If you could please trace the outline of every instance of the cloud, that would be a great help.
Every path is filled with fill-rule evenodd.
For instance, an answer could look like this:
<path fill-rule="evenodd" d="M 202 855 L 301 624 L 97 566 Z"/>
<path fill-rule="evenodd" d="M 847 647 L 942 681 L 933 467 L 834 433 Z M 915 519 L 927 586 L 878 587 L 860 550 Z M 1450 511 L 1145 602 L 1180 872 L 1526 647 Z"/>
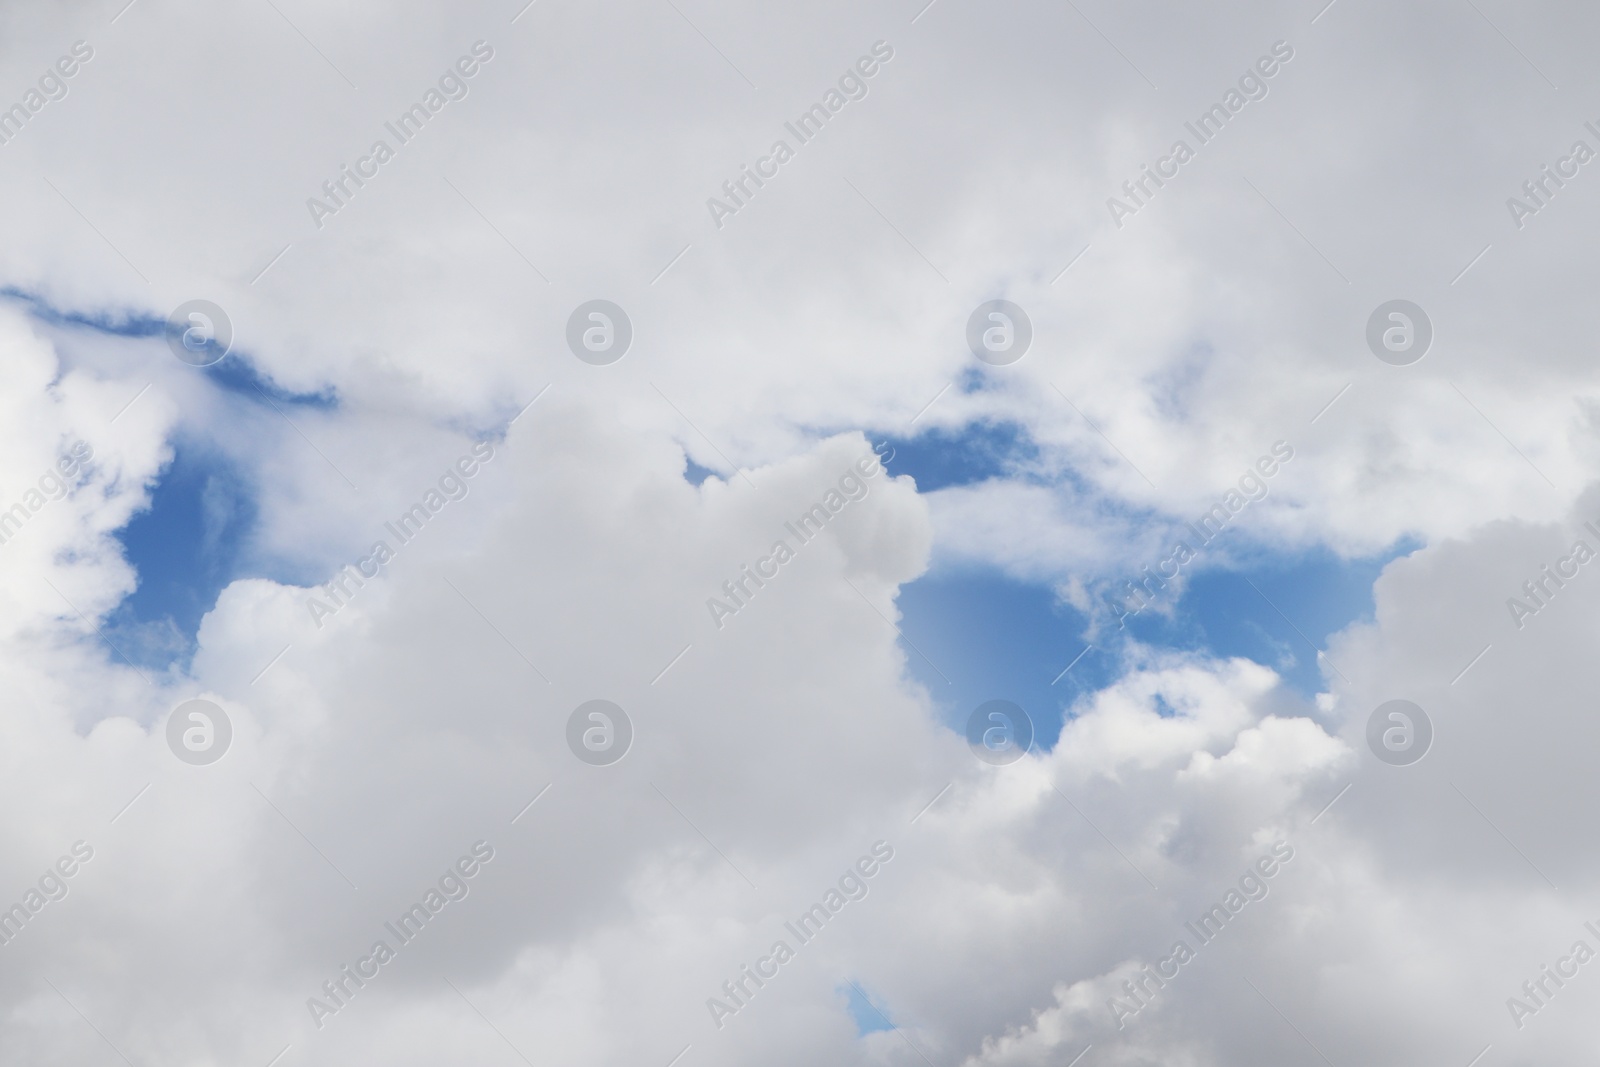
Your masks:
<path fill-rule="evenodd" d="M 79 840 L 95 850 L 69 888 L 0 948 L 0 1044 L 22 1063 L 80 1063 L 114 1049 L 133 1062 L 419 1063 L 538 1056 L 574 1063 L 1017 1064 L 1107 1063 L 1438 1062 L 1579 1062 L 1592 980 L 1582 971 L 1517 1025 L 1506 1003 L 1585 934 L 1592 863 L 1587 569 L 1544 587 L 1529 617 L 1509 609 L 1600 520 L 1588 291 L 1593 202 L 1581 171 L 1518 227 L 1505 202 L 1589 132 L 1553 88 L 1581 86 L 1595 16 L 1585 10 L 1240 6 L 1146 17 L 1117 5 L 775 10 L 720 3 L 207 6 L 142 0 L 0 11 L 1 103 L 20 100 L 80 40 L 94 55 L 0 150 L 10 225 L 0 253 L 0 506 L 27 511 L 0 547 L 0 804 L 0 903 L 19 900 Z M 1296 454 L 1204 568 L 1313 551 L 1394 558 L 1374 587 L 1375 612 L 1325 641 L 1322 693 L 1302 700 L 1270 667 L 1193 648 L 1118 647 L 1108 684 L 1072 699 L 1059 743 L 1001 769 L 977 763 L 909 667 L 896 594 L 929 571 L 993 567 L 1083 603 L 1148 563 L 1280 439 Z M 116 540 L 182 449 L 235 471 L 256 519 L 187 663 L 149 664 L 110 621 L 144 576 Z M 989 480 L 928 492 L 890 470 L 838 509 L 825 501 L 876 440 L 1013 425 L 1033 447 Z M 705 1004 L 878 840 L 896 851 L 871 887 L 719 1030 Z M 880 41 L 895 54 L 851 105 L 719 230 L 704 202 Z M 1294 57 L 1182 171 L 1117 226 L 1105 203 L 1279 41 Z M 471 887 L 330 1018 L 306 1006 L 479 840 L 496 850 Z M 1122 1028 L 1109 1004 L 1280 841 L 1295 859 Z M 433 86 L 452 97 L 328 218 L 306 207 Z M 156 325 L 192 298 L 226 308 L 235 351 L 210 370 L 175 361 Z M 1028 309 L 1033 347 L 1011 367 L 978 365 L 964 340 L 972 308 L 1000 297 Z M 1366 745 L 1367 716 L 1389 699 L 1413 700 L 1431 716 L 1434 748 L 1410 767 L 1381 763 Z M 566 750 L 567 716 L 593 698 L 626 708 L 635 736 L 624 759 L 595 768 Z M 1435 328 L 1425 359 L 1395 367 L 1367 350 L 1367 317 L 1394 298 L 1418 302 Z M 620 362 L 591 366 L 567 350 L 568 315 L 595 298 L 624 307 L 634 340 Z M 233 727 L 223 760 L 190 766 L 168 750 L 167 714 L 192 697 L 213 701 Z M 476 442 L 494 449 L 459 500 L 425 501 Z M 43 479 L 81 440 L 93 451 L 59 496 Z M 899 1029 L 858 1034 L 851 983 Z M 463 54 L 480 57 L 464 95 L 439 79 Z M 379 572 L 321 591 L 383 542 Z M 744 577 L 781 542 L 794 551 L 760 584 Z M 814 538 L 788 528 L 821 501 L 829 519 Z M 428 521 L 402 540 L 389 526 L 421 501 Z M 708 609 L 741 585 L 732 618 Z"/>

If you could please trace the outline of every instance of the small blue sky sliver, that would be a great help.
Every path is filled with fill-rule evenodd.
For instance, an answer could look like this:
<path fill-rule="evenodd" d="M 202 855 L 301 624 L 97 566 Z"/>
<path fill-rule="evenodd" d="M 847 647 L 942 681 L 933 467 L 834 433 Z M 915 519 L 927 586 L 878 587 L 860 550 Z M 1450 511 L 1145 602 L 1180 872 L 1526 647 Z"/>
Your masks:
<path fill-rule="evenodd" d="M 855 983 L 849 983 L 840 988 L 847 998 L 848 1009 L 857 1028 L 858 1036 L 866 1036 L 872 1033 L 892 1030 L 896 1028 L 888 1018 L 886 1013 L 871 1003 L 863 994 Z"/>

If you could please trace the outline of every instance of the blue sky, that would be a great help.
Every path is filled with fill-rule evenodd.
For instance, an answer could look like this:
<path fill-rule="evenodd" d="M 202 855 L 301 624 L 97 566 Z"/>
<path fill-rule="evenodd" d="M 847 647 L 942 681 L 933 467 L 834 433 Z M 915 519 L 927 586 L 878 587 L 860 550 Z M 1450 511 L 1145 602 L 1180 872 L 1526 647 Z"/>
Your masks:
<path fill-rule="evenodd" d="M 859 1036 L 895 1029 L 886 1012 L 867 997 L 859 985 L 853 983 L 843 986 L 840 991 L 846 998 L 849 1012 L 856 1025 Z"/>
<path fill-rule="evenodd" d="M 183 432 L 172 441 L 172 457 L 150 490 L 150 503 L 114 535 L 137 574 L 137 587 L 111 614 L 104 625 L 120 653 L 141 666 L 160 668 L 175 663 L 185 667 L 194 651 L 198 625 L 223 588 L 237 577 L 252 576 L 243 563 L 257 519 L 257 504 L 248 473 L 194 432 Z M 334 407 L 337 400 L 330 394 L 299 394 L 283 390 L 259 374 L 247 355 L 236 350 L 217 364 L 194 371 L 231 404 Z M 58 308 L 26 290 L 7 288 L 0 295 L 21 304 L 42 324 L 122 338 L 159 337 L 166 326 L 163 319 L 144 314 L 87 314 Z"/>
<path fill-rule="evenodd" d="M 952 726 L 960 728 L 970 710 L 989 699 L 1009 699 L 1024 707 L 1034 720 L 1039 745 L 1054 746 L 1067 709 L 1079 698 L 1111 683 L 1122 673 L 1121 645 L 1130 637 L 1146 645 L 1224 656 L 1243 656 L 1276 669 L 1293 689 L 1307 698 L 1324 688 L 1316 654 L 1330 634 L 1372 614 L 1372 585 L 1387 562 L 1416 546 L 1403 545 L 1374 558 L 1345 560 L 1324 549 L 1291 554 L 1235 542 L 1233 556 L 1248 562 L 1240 569 L 1197 569 L 1169 614 L 1151 609 L 1127 621 L 1127 630 L 1092 648 L 1084 639 L 1089 620 L 1043 584 L 1021 581 L 991 567 L 938 566 L 900 591 L 903 640 L 912 674 L 926 686 Z M 940 430 L 907 439 L 891 438 L 890 472 L 912 475 L 923 492 L 1005 476 L 1037 453 L 1024 432 L 1014 424 L 982 424 L 955 432 Z"/>
<path fill-rule="evenodd" d="M 253 558 L 250 550 L 258 509 L 250 474 L 193 428 L 179 434 L 172 442 L 173 456 L 151 488 L 150 504 L 115 535 L 138 578 L 137 589 L 113 611 L 105 626 L 120 652 L 140 665 L 159 668 L 172 663 L 186 666 L 194 651 L 198 626 L 228 583 L 240 577 L 267 577 L 292 583 L 296 578 Z M 333 392 L 299 393 L 283 389 L 258 371 L 247 351 L 236 348 L 217 364 L 194 370 L 225 404 L 262 408 L 336 410 L 339 400 Z M 148 314 L 103 312 L 91 314 L 58 307 L 35 294 L 13 287 L 0 290 L 0 297 L 22 304 L 41 324 L 122 338 L 150 338 L 162 335 L 166 321 Z"/>
<path fill-rule="evenodd" d="M 150 508 L 137 514 L 117 535 L 127 559 L 138 571 L 138 586 L 111 617 L 111 629 L 129 638 L 119 644 L 134 660 L 157 667 L 172 659 L 188 660 L 202 616 L 214 606 L 218 594 L 234 578 L 244 576 L 240 563 L 256 521 L 256 502 L 245 476 L 217 453 L 190 442 L 176 446 L 173 458 L 152 490 Z"/>
<path fill-rule="evenodd" d="M 123 338 L 145 338 L 161 336 L 166 327 L 166 320 L 148 314 L 125 312 L 119 315 L 107 312 L 89 313 L 59 308 L 38 295 L 13 286 L 0 289 L 0 297 L 20 303 L 40 322 L 54 326 L 86 330 Z M 264 397 L 281 404 L 291 404 L 326 409 L 336 408 L 339 400 L 333 392 L 297 393 L 283 389 L 258 371 L 249 353 L 236 344 L 229 354 L 219 362 L 204 368 L 206 379 L 219 389 L 259 401 Z"/>

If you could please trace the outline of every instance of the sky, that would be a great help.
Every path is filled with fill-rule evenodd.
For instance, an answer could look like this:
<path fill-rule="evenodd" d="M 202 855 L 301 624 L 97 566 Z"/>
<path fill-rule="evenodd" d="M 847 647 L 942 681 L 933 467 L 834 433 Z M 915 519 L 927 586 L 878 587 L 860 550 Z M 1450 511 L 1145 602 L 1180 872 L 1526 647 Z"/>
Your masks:
<path fill-rule="evenodd" d="M 1593 358 L 1599 14 L 1574 2 L 1267 0 L 1184 10 L 1111 0 L 742 5 L 713 0 L 524 0 L 440 3 L 0 2 L 0 688 L 0 1061 L 0 1065 L 391 1063 L 1112 1067 L 1298 1064 L 1495 1067 L 1593 1062 L 1600 948 L 1593 640 L 1600 614 L 1600 373 Z"/>

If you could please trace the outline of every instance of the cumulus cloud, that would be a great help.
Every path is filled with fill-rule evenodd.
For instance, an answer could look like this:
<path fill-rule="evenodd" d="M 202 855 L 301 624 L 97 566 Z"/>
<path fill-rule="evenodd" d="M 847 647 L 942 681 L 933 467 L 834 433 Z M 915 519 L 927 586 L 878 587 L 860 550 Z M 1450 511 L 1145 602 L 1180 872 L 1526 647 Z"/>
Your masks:
<path fill-rule="evenodd" d="M 1600 509 L 1587 290 L 1591 213 L 1580 99 L 1596 17 L 1571 5 L 1242 6 L 1151 15 L 1125 5 L 742 8 L 724 3 L 198 6 L 185 0 L 0 7 L 0 184 L 12 219 L 0 255 L 0 797 L 11 812 L 0 840 L 0 1062 L 473 1062 L 878 1064 L 1575 1063 L 1591 1053 L 1592 856 L 1588 646 Z M 1108 676 L 1062 698 L 1060 739 L 1002 767 L 974 760 L 905 631 L 900 592 L 927 573 L 988 572 L 1047 587 L 1082 615 Z M 1294 639 L 1318 646 L 1316 693 L 1216 644 L 1180 588 L 1195 575 L 1310 554 L 1385 560 L 1370 613 Z M 127 615 L 135 594 L 166 581 L 125 536 L 134 521 L 176 522 L 156 493 L 184 462 L 221 472 L 197 501 L 203 552 L 229 555 L 195 633 Z M 1112 637 L 1100 604 L 1219 506 L 1229 523 L 1158 610 L 1187 627 L 1181 648 Z M 881 442 L 952 449 L 999 425 L 1018 443 L 974 477 L 938 485 L 877 462 Z M 195 298 L 225 309 L 234 347 L 212 368 L 175 360 L 163 334 L 169 312 Z M 967 317 L 998 297 L 1027 309 L 1033 342 L 1020 362 L 992 367 L 967 350 Z M 1393 298 L 1419 303 L 1433 326 L 1426 357 L 1399 367 L 1368 350 L 1368 316 Z M 621 360 L 598 366 L 568 351 L 568 316 L 594 298 L 623 307 L 633 338 Z M 1368 721 L 1390 699 L 1422 708 L 1433 740 L 1419 762 L 1384 761 Z M 216 763 L 186 759 L 177 706 L 206 700 L 230 736 Z M 622 759 L 598 765 L 579 754 L 585 729 L 632 735 Z M 798 150 L 760 183 L 743 176 L 779 138 Z M 1194 152 L 1160 183 L 1144 176 L 1183 138 Z M 1205 138 L 1189 128 L 1221 100 L 1226 124 Z M 599 699 L 627 719 L 571 719 Z"/>

